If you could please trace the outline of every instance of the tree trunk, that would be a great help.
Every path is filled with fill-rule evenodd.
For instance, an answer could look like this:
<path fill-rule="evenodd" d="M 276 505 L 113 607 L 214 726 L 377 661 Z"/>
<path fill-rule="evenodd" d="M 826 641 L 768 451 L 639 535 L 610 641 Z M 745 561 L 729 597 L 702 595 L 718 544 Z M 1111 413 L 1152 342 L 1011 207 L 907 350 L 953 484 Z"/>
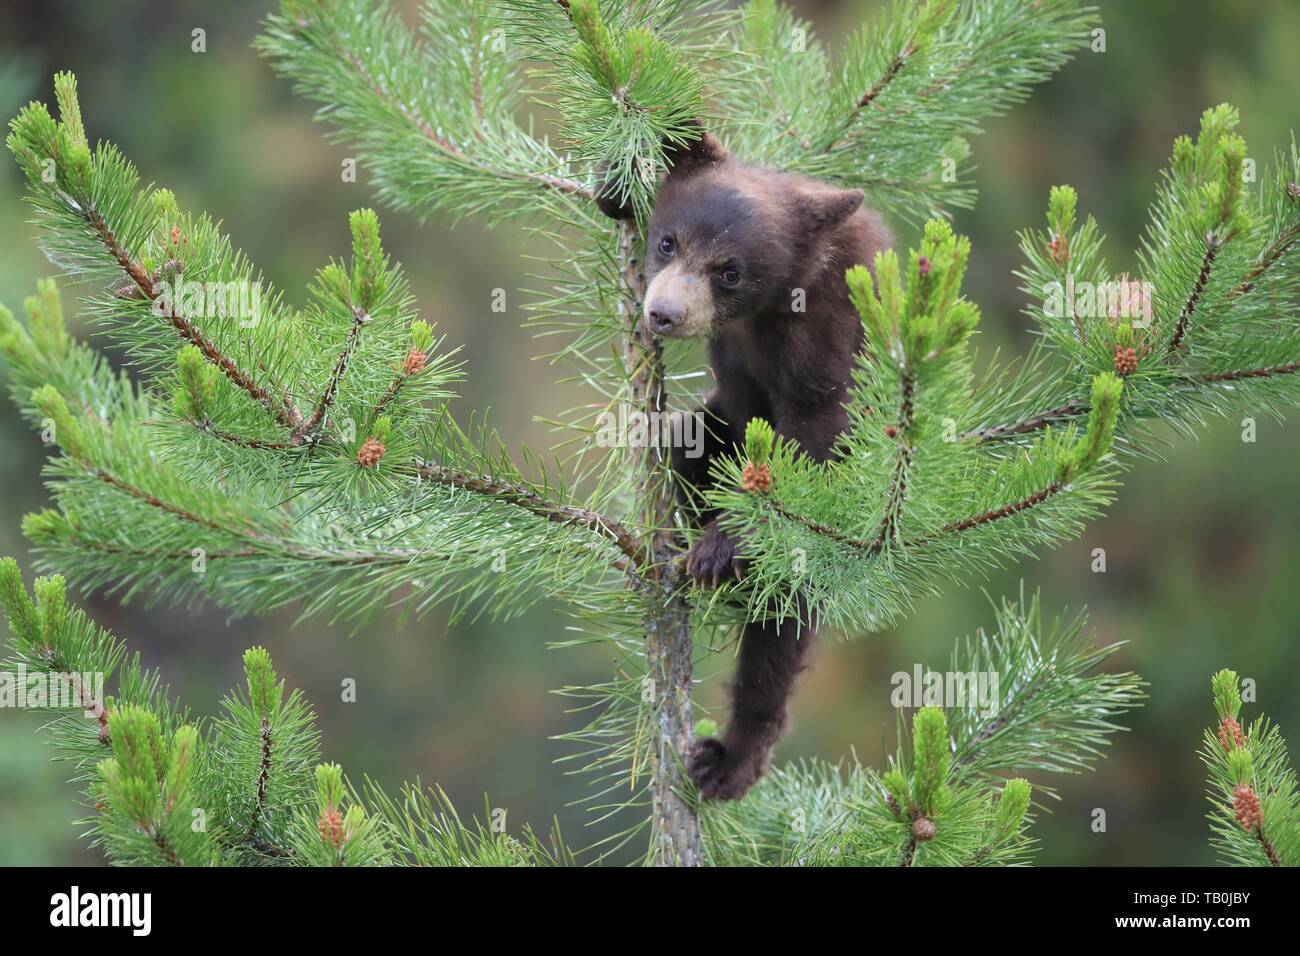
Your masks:
<path fill-rule="evenodd" d="M 691 693 L 692 671 L 692 644 L 688 609 L 682 597 L 669 597 L 670 588 L 666 581 L 657 594 L 664 600 L 646 618 L 646 671 L 653 682 L 656 737 L 651 764 L 652 822 L 652 849 L 655 866 L 699 866 L 701 862 L 699 820 L 694 808 L 679 795 L 683 784 L 682 771 L 693 740 L 693 719 Z"/>
<path fill-rule="evenodd" d="M 655 734 L 650 762 L 652 809 L 651 857 L 656 866 L 700 866 L 700 820 L 692 806 L 682 798 L 684 766 L 693 741 L 692 681 L 693 661 L 689 608 L 679 589 L 682 573 L 676 565 L 680 552 L 669 466 L 672 454 L 666 448 L 631 448 L 632 472 L 638 479 L 637 513 L 643 522 L 654 564 L 646 590 L 645 647 L 648 692 Z M 630 221 L 620 225 L 620 263 L 626 293 L 622 303 L 625 334 L 624 361 L 630 377 L 629 401 L 635 409 L 650 413 L 662 412 L 667 404 L 661 345 L 646 332 L 640 320 L 645 287 L 643 267 L 636 255 L 637 231 Z"/>

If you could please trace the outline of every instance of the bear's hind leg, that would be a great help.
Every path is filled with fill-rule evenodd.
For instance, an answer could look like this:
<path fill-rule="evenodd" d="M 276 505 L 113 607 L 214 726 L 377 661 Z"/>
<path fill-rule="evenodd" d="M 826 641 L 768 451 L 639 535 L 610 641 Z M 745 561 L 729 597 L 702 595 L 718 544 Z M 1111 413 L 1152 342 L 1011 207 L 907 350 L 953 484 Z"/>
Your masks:
<path fill-rule="evenodd" d="M 745 627 L 732 689 L 732 708 L 730 718 L 721 738 L 708 738 L 697 741 L 691 755 L 689 771 L 703 799 L 728 800 L 741 798 L 768 769 L 771 750 L 785 729 L 788 705 L 796 678 L 815 639 L 815 631 L 809 626 L 800 627 L 796 619 L 787 619 L 778 626 L 775 622 L 752 622 Z"/>

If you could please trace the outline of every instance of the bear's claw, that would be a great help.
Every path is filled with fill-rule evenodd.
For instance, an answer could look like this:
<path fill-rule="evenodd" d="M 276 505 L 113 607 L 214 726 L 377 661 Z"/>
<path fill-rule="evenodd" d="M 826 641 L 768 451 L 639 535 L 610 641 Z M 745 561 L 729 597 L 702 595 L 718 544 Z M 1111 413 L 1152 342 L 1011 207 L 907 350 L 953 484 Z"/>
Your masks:
<path fill-rule="evenodd" d="M 744 575 L 744 563 L 739 554 L 736 539 L 719 529 L 717 525 L 710 525 L 687 555 L 687 571 L 698 587 L 718 587 L 723 580 L 731 579 L 742 580 Z"/>
<path fill-rule="evenodd" d="M 727 746 L 720 740 L 711 737 L 698 740 L 692 749 L 688 765 L 688 771 L 699 792 L 701 799 L 722 801 L 741 799 L 762 775 L 762 761 Z"/>

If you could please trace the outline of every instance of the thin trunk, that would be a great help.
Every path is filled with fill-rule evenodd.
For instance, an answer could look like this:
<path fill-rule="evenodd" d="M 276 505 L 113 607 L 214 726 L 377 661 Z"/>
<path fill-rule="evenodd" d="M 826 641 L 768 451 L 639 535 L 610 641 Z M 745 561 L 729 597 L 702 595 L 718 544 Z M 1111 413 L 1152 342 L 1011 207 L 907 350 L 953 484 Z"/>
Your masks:
<path fill-rule="evenodd" d="M 652 809 L 652 859 L 659 866 L 700 866 L 700 820 L 692 807 L 682 798 L 684 765 L 693 740 L 692 681 L 693 653 L 688 606 L 679 589 L 681 574 L 675 563 L 680 550 L 674 525 L 673 489 L 668 478 L 670 453 L 665 449 L 650 447 L 631 450 L 633 472 L 638 478 L 637 512 L 650 530 L 650 547 L 655 565 L 650 586 L 646 589 L 645 646 L 647 673 L 651 686 L 655 734 L 650 762 Z M 631 380 L 629 400 L 635 408 L 649 413 L 662 411 L 667 405 L 661 346 L 643 328 L 640 317 L 645 285 L 642 264 L 636 257 L 637 235 L 635 226 L 629 222 L 621 224 L 619 256 L 626 293 L 623 301 L 625 337 L 624 358 Z"/>
<path fill-rule="evenodd" d="M 656 739 L 651 764 L 652 822 L 653 860 L 657 866 L 697 866 L 701 865 L 699 820 L 694 808 L 681 797 L 683 768 L 693 740 L 693 719 L 691 695 L 692 667 L 692 645 L 688 609 L 681 597 L 669 597 L 666 584 L 661 592 L 663 599 L 646 618 L 646 670 L 654 682 Z"/>

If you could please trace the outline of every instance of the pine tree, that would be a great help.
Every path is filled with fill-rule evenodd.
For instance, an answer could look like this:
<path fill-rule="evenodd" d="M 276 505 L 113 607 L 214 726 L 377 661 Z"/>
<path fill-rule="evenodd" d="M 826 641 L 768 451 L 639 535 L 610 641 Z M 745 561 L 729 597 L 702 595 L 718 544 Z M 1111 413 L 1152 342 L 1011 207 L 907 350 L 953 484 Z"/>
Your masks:
<path fill-rule="evenodd" d="M 545 842 L 526 827 L 520 840 L 476 821 L 463 823 L 440 790 L 407 785 L 395 797 L 368 783 L 359 793 L 345 780 L 340 766 L 321 762 L 314 714 L 298 691 L 287 692 L 264 648 L 252 647 L 243 656 L 246 685 L 223 700 L 219 717 L 197 719 L 170 697 L 157 672 L 145 670 L 120 640 L 66 603 L 66 584 L 60 576 L 38 578 L 29 597 L 14 559 L 0 559 L 0 601 L 11 628 L 12 665 L 22 668 L 24 694 L 50 692 L 33 708 L 58 715 L 44 726 L 59 757 L 71 764 L 87 805 L 86 833 L 113 863 L 125 865 L 383 865 L 550 865 L 572 860 L 555 830 Z M 108 682 L 115 682 L 115 694 L 103 691 Z"/>
<path fill-rule="evenodd" d="M 1095 19 L 1071 0 L 939 0 L 895 6 L 853 38 L 837 62 L 783 6 L 755 0 L 734 11 L 692 0 L 430 0 L 418 36 L 374 0 L 285 0 L 259 44 L 365 160 L 382 202 L 420 214 L 518 222 L 554 243 L 555 257 L 530 319 L 593 395 L 590 404 L 553 420 L 564 435 L 554 462 L 525 450 L 512 458 L 490 428 L 461 429 L 446 411 L 459 370 L 454 355 L 416 315 L 401 269 L 384 253 L 374 212 L 351 217 L 351 257 L 320 269 L 302 307 L 289 306 L 207 217 L 187 214 L 167 189 L 140 188 L 137 172 L 110 143 L 90 147 L 70 74 L 55 77 L 59 119 L 34 102 L 12 122 L 8 145 L 31 182 L 30 198 L 52 261 L 93 285 L 85 307 L 141 372 L 130 381 L 64 332 L 55 288 L 43 283 L 24 324 L 0 312 L 0 337 L 16 402 L 60 451 L 48 467 L 57 506 L 24 520 L 45 570 L 66 572 L 79 584 L 174 601 L 204 596 L 245 614 L 300 600 L 305 610 L 355 618 L 401 600 L 510 615 L 546 595 L 569 602 L 589 636 L 619 653 L 619 675 L 606 685 L 568 690 L 595 715 L 576 741 L 595 782 L 592 805 L 605 814 L 649 800 L 648 858 L 658 862 L 1018 859 L 1028 790 L 992 783 L 986 775 L 1015 768 L 1075 769 L 1132 698 L 1131 683 L 1091 683 L 1070 669 L 1075 695 L 1030 695 L 1020 706 L 1087 738 L 1052 768 L 1034 762 L 1036 724 L 1014 733 L 923 710 L 889 770 L 781 769 L 741 806 L 708 809 L 705 841 L 681 761 L 695 734 L 691 687 L 695 651 L 724 647 L 745 615 L 792 612 L 797 594 L 827 623 L 853 635 L 899 620 L 922 594 L 1076 533 L 1111 500 L 1118 473 L 1143 451 L 1151 421 L 1189 429 L 1210 412 L 1256 411 L 1299 398 L 1300 338 L 1295 327 L 1300 158 L 1294 145 L 1254 187 L 1242 183 L 1245 148 L 1230 106 L 1207 110 L 1197 137 L 1177 140 L 1140 250 L 1141 281 L 1116 280 L 1101 261 L 1099 229 L 1068 186 L 1051 191 L 1046 229 L 1021 233 L 1026 313 L 1041 335 L 1022 360 L 978 369 L 970 348 L 979 310 L 959 293 L 970 248 L 941 215 L 972 202 L 967 141 L 982 119 L 1017 102 L 1079 49 Z M 919 247 L 847 273 L 867 341 L 838 464 L 810 464 L 758 421 L 709 500 L 749 546 L 747 581 L 705 598 L 690 592 L 679 563 L 687 533 L 659 447 L 606 447 L 595 438 L 601 411 L 662 412 L 687 407 L 691 357 L 666 351 L 640 324 L 642 224 L 670 145 L 696 138 L 703 124 L 747 159 L 865 188 L 869 203 L 903 221 L 927 220 Z M 797 839 L 777 831 L 794 808 L 849 811 L 856 824 Z M 1050 654 L 1032 633 L 1005 658 L 1018 688 Z M 555 107 L 557 146 L 519 119 L 532 95 Z M 613 226 L 597 207 L 612 189 L 640 218 Z M 132 717 L 124 735 L 162 741 L 146 717 Z M 235 723 L 260 712 L 251 698 L 227 709 Z M 518 555 L 507 575 L 491 573 L 499 554 Z M 320 792 L 339 793 L 331 770 Z"/>
<path fill-rule="evenodd" d="M 1241 683 L 1236 672 L 1224 668 L 1211 679 L 1213 699 L 1218 718 L 1217 725 L 1205 731 L 1200 756 L 1209 773 L 1208 790 L 1212 811 L 1209 815 L 1215 848 L 1224 864 L 1242 866 L 1300 866 L 1300 800 L 1295 773 L 1290 764 L 1286 744 L 1277 726 L 1261 715 L 1245 728 L 1239 720 L 1242 704 Z"/>
<path fill-rule="evenodd" d="M 371 782 L 354 788 L 337 764 L 320 763 L 320 740 L 309 704 L 277 678 L 266 649 L 254 646 L 243 657 L 246 686 L 225 697 L 215 718 L 197 718 L 169 696 L 158 672 L 146 670 L 123 642 L 68 604 L 62 576 L 38 577 L 29 595 L 13 558 L 0 559 L 0 603 L 11 629 L 9 666 L 19 678 L 5 688 L 7 703 L 55 716 L 43 728 L 59 758 L 71 764 L 89 816 L 78 822 L 111 862 L 124 865 L 465 866 L 570 865 L 577 861 L 555 827 L 545 840 L 527 826 L 514 838 L 488 802 L 484 819 L 463 820 L 440 789 L 407 784 L 394 796 Z M 951 666 L 961 671 L 1016 675 L 991 712 L 925 706 L 916 711 L 909 739 L 900 719 L 899 748 L 883 774 L 854 763 L 845 768 L 818 761 L 780 769 L 741 804 L 711 810 L 705 817 L 707 862 L 718 865 L 1001 865 L 1026 860 L 1035 845 L 1029 835 L 1031 786 L 1017 771 L 1068 773 L 1088 769 L 1121 715 L 1141 701 L 1141 682 L 1135 675 L 1091 673 L 1117 648 L 1094 649 L 1082 639 L 1082 616 L 1043 623 L 1037 597 L 1022 599 L 1002 604 L 994 628 L 955 644 Z"/>

